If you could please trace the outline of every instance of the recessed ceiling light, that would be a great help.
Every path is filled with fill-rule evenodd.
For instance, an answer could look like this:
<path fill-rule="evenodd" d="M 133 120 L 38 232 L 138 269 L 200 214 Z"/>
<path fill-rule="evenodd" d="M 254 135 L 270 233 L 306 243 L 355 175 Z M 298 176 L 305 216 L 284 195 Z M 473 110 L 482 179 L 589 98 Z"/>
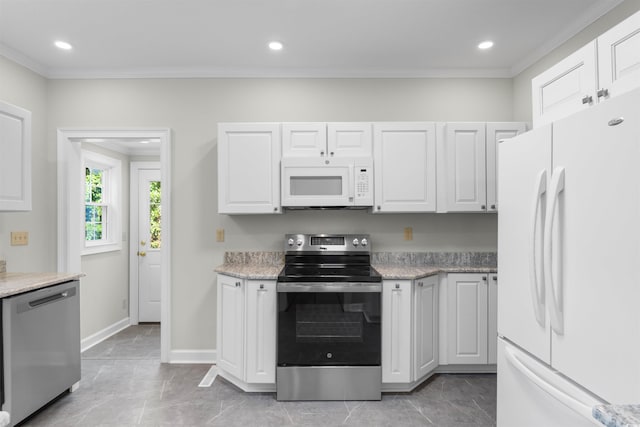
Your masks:
<path fill-rule="evenodd" d="M 55 46 L 63 50 L 70 50 L 72 49 L 72 45 L 67 42 L 59 40 L 54 42 Z"/>
<path fill-rule="evenodd" d="M 484 41 L 478 44 L 478 48 L 484 50 L 489 49 L 495 44 L 491 41 Z"/>
<path fill-rule="evenodd" d="M 276 41 L 272 41 L 268 45 L 271 50 L 280 50 L 283 48 L 283 44 L 280 42 Z"/>

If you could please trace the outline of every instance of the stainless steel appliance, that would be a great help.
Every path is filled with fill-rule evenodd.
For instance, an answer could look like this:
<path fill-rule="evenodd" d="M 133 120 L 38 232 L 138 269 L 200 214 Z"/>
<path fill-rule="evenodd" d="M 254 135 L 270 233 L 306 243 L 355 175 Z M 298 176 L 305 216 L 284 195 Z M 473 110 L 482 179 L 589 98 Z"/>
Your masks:
<path fill-rule="evenodd" d="M 285 236 L 285 265 L 277 280 L 277 357 L 276 384 L 278 400 L 381 400 L 381 276 L 370 266 L 370 244 L 368 235 L 315 235 L 293 234 Z"/>
<path fill-rule="evenodd" d="M 78 280 L 69 282 L 2 299 L 2 391 L 2 410 L 10 413 L 12 426 L 17 424 L 47 403 L 80 381 L 81 371 L 79 303 Z"/>
<path fill-rule="evenodd" d="M 332 158 L 302 157 L 298 158 L 282 158 L 281 163 L 281 177 L 282 189 L 281 206 L 288 208 L 341 207 L 348 208 L 365 208 L 373 205 L 373 159 L 369 157 L 344 158 L 340 157 Z"/>

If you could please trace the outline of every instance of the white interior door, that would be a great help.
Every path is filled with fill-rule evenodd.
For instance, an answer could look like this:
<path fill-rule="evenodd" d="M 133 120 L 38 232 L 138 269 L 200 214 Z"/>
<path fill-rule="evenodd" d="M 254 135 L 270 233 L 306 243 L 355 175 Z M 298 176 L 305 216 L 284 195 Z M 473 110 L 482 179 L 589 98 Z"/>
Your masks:
<path fill-rule="evenodd" d="M 156 169 L 144 169 L 139 171 L 138 184 L 138 285 L 139 292 L 138 305 L 138 321 L 143 322 L 159 322 L 161 310 L 161 253 L 162 247 L 161 220 L 161 190 L 160 171 Z"/>

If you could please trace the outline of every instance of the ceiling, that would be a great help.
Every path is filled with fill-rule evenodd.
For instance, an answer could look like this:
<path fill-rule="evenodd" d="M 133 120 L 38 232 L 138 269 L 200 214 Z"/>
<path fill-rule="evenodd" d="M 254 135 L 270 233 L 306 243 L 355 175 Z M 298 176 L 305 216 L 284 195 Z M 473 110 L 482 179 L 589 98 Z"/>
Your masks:
<path fill-rule="evenodd" d="M 51 78 L 146 77 L 470 77 L 511 77 L 536 61 L 614 7 L 623 0 L 0 0 L 0 54 Z M 60 51 L 52 45 L 58 38 L 74 45 L 71 51 Z M 487 38 L 496 42 L 492 50 L 480 51 L 476 45 Z M 284 44 L 282 51 L 270 51 L 266 44 L 276 39 Z"/>

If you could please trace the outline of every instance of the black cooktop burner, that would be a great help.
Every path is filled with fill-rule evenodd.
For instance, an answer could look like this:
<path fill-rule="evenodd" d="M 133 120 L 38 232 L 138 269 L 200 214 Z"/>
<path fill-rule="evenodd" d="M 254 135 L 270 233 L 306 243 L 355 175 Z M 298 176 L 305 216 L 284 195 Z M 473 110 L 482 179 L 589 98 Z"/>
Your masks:
<path fill-rule="evenodd" d="M 307 282 L 311 283 L 324 282 L 354 282 L 373 283 L 381 281 L 381 276 L 370 264 L 370 257 L 367 255 L 345 255 L 323 254 L 311 254 L 303 255 L 298 254 L 294 255 L 286 255 L 285 260 L 285 265 L 278 278 L 278 282 Z"/>

